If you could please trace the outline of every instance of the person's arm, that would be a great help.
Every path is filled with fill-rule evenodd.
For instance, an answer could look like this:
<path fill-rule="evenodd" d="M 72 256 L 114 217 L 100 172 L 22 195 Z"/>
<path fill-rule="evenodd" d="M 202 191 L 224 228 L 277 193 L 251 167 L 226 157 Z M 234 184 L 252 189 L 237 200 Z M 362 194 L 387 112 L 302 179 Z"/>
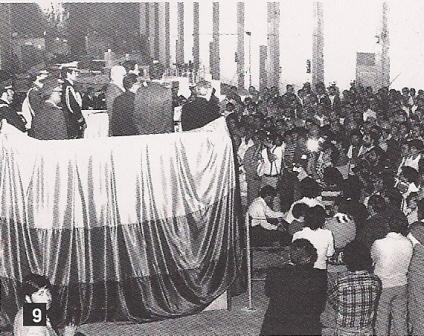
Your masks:
<path fill-rule="evenodd" d="M 378 259 L 378 242 L 374 242 L 371 247 L 370 251 L 370 255 L 373 262 L 373 266 L 377 263 Z"/>
<path fill-rule="evenodd" d="M 328 297 L 327 299 L 330 305 L 336 310 L 337 310 L 337 306 L 338 288 L 338 281 L 336 280 L 330 287 L 329 285 L 328 293 Z"/>
<path fill-rule="evenodd" d="M 329 235 L 329 244 L 327 250 L 327 257 L 329 258 L 334 255 L 335 252 L 334 243 L 333 233 L 330 231 L 328 231 Z"/>

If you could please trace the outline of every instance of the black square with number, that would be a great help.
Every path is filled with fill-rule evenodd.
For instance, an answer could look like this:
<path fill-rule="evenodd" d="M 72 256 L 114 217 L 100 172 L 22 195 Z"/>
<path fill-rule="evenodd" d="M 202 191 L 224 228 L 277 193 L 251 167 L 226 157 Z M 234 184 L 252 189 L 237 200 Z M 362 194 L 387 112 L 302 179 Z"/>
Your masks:
<path fill-rule="evenodd" d="M 23 310 L 23 326 L 46 326 L 46 304 L 44 303 L 24 303 Z"/>

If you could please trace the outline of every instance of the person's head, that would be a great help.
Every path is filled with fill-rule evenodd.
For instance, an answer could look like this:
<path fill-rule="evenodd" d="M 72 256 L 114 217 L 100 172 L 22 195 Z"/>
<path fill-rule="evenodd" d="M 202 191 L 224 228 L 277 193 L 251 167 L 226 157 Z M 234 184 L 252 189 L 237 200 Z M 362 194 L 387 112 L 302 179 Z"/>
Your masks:
<path fill-rule="evenodd" d="M 370 251 L 360 242 L 355 240 L 346 245 L 343 252 L 343 260 L 346 265 L 348 270 L 352 272 L 359 271 L 370 270 L 372 265 L 372 260 L 370 255 Z"/>
<path fill-rule="evenodd" d="M 32 273 L 24 277 L 22 285 L 22 294 L 24 298 L 26 303 L 45 303 L 47 311 L 50 308 L 52 300 L 51 289 L 51 285 L 49 280 L 44 276 Z"/>
<path fill-rule="evenodd" d="M 289 93 L 294 93 L 294 89 L 293 85 L 289 84 L 287 85 L 286 86 L 286 92 Z"/>
<path fill-rule="evenodd" d="M 312 268 L 317 259 L 317 249 L 313 246 L 311 242 L 306 239 L 297 239 L 291 243 L 290 248 L 290 258 L 291 262 L 295 265 L 299 265 L 308 266 Z"/>
<path fill-rule="evenodd" d="M 79 74 L 77 69 L 75 68 L 67 67 L 63 67 L 61 70 L 61 76 L 62 80 L 68 80 L 75 81 Z"/>
<path fill-rule="evenodd" d="M 42 86 L 44 80 L 46 80 L 49 75 L 48 71 L 46 70 L 39 70 L 31 71 L 30 69 L 30 80 L 32 83 L 36 83 L 37 85 Z"/>
<path fill-rule="evenodd" d="M 413 183 L 418 184 L 419 174 L 417 170 L 409 166 L 403 166 L 401 172 L 401 179 L 408 183 Z"/>
<path fill-rule="evenodd" d="M 267 185 L 263 187 L 262 187 L 259 194 L 261 198 L 265 200 L 265 201 L 268 205 L 272 205 L 274 197 L 275 197 L 277 193 L 275 189 L 271 186 Z"/>
<path fill-rule="evenodd" d="M 307 211 L 308 211 L 309 207 L 307 204 L 303 203 L 296 203 L 293 207 L 292 212 L 293 216 L 296 220 L 303 221 Z"/>
<path fill-rule="evenodd" d="M 303 179 L 300 183 L 300 189 L 302 197 L 313 198 L 314 198 L 318 197 L 321 193 L 321 189 L 319 185 L 316 181 L 311 178 L 308 177 Z"/>
<path fill-rule="evenodd" d="M 113 83 L 122 84 L 124 76 L 125 78 L 126 72 L 126 71 L 124 67 L 120 65 L 116 65 L 111 68 L 110 76 L 111 80 Z"/>
<path fill-rule="evenodd" d="M 61 102 L 61 96 L 62 90 L 61 86 L 58 82 L 57 80 L 50 80 L 45 83 L 40 91 L 41 96 L 43 100 L 48 100 L 52 102 L 57 105 Z"/>
<path fill-rule="evenodd" d="M 212 93 L 212 86 L 210 82 L 205 80 L 200 80 L 196 85 L 196 91 L 198 96 L 201 97 L 206 98 L 208 101 Z"/>
<path fill-rule="evenodd" d="M 305 225 L 311 229 L 312 230 L 316 230 L 323 227 L 325 223 L 326 218 L 326 214 L 325 209 L 321 206 L 317 205 L 315 206 L 310 208 L 306 211 L 305 218 Z"/>
<path fill-rule="evenodd" d="M 408 142 L 409 147 L 409 151 L 411 155 L 415 155 L 422 151 L 424 146 L 422 141 L 418 139 L 413 139 Z"/>
<path fill-rule="evenodd" d="M 371 215 L 379 214 L 383 213 L 386 209 L 386 203 L 384 198 L 380 195 L 373 195 L 369 198 L 368 205 L 368 210 Z"/>
<path fill-rule="evenodd" d="M 154 63 L 149 66 L 149 75 L 151 80 L 161 80 L 163 76 L 164 72 L 164 66 L 159 63 Z"/>
<path fill-rule="evenodd" d="M 353 146 L 357 146 L 361 143 L 362 139 L 362 133 L 358 130 L 354 130 L 353 132 L 352 130 L 350 137 L 350 141 Z"/>
<path fill-rule="evenodd" d="M 123 85 L 126 91 L 129 91 L 134 93 L 139 89 L 140 85 L 138 81 L 137 75 L 133 73 L 130 73 L 124 77 L 123 81 Z"/>
<path fill-rule="evenodd" d="M 127 74 L 129 74 L 131 73 L 136 75 L 137 76 L 140 74 L 139 67 L 138 63 L 136 61 L 132 60 L 128 60 L 124 62 L 123 63 L 122 65 L 125 69 Z"/>
<path fill-rule="evenodd" d="M 226 111 L 231 112 L 235 110 L 235 105 L 233 103 L 229 102 L 226 104 Z"/>
<path fill-rule="evenodd" d="M 14 91 L 11 85 L 4 85 L 0 86 L 0 99 L 10 104 L 11 103 L 12 103 L 14 95 Z"/>

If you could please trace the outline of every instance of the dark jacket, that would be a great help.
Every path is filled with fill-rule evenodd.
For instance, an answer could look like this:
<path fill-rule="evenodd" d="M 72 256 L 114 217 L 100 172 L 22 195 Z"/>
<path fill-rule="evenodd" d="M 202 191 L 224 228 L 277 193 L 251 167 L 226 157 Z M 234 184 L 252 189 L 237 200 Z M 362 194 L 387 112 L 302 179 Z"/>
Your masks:
<path fill-rule="evenodd" d="M 123 136 L 136 135 L 138 134 L 136 126 L 134 120 L 133 116 L 134 112 L 134 103 L 135 95 L 133 92 L 127 91 L 121 95 L 116 98 L 113 103 L 113 109 L 111 123 L 111 128 L 112 136 Z"/>
<path fill-rule="evenodd" d="M 62 140 L 68 138 L 67 127 L 63 110 L 49 102 L 45 102 L 40 108 L 38 112 L 35 115 L 32 122 L 32 136 L 37 139 L 44 140 Z"/>
<path fill-rule="evenodd" d="M 83 116 L 81 111 L 81 107 L 77 102 L 75 90 L 72 84 L 67 80 L 65 80 L 62 86 L 62 108 L 65 113 L 65 115 L 67 126 L 67 130 L 69 138 L 81 138 L 83 135 L 83 127 L 85 124 L 85 120 Z"/>
<path fill-rule="evenodd" d="M 2 100 L 0 100 L 0 120 L 4 119 L 11 125 L 12 125 L 21 131 L 24 132 L 26 131 L 25 123 L 22 117 L 15 111 L 10 107 L 8 103 Z"/>
<path fill-rule="evenodd" d="M 200 97 L 196 97 L 194 101 L 184 104 L 182 108 L 181 122 L 183 131 L 187 131 L 195 129 L 202 127 L 221 116 L 218 105 L 204 98 Z"/>
<path fill-rule="evenodd" d="M 358 240 L 370 249 L 375 240 L 381 239 L 385 237 L 390 231 L 388 221 L 388 217 L 383 213 L 381 214 L 377 214 L 369 218 L 366 222 L 364 227 L 362 231 L 358 236 Z"/>
<path fill-rule="evenodd" d="M 261 335 L 321 335 L 320 315 L 323 311 L 325 306 L 327 285 L 326 278 L 322 276 L 321 270 L 314 269 L 310 267 L 302 266 L 285 265 L 280 268 L 271 268 L 268 272 L 265 285 L 265 293 L 270 299 L 268 307 L 262 324 Z"/>
<path fill-rule="evenodd" d="M 134 107 L 134 119 L 138 134 L 155 134 L 170 133 L 174 132 L 172 99 L 172 93 L 171 89 L 157 82 L 150 82 L 145 86 L 140 87 L 135 96 Z"/>

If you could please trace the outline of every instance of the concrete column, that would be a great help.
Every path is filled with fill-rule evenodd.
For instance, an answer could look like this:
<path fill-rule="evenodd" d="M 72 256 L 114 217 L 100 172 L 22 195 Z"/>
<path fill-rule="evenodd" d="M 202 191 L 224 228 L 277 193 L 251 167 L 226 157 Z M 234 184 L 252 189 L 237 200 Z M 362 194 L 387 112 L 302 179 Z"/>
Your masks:
<path fill-rule="evenodd" d="M 170 41 L 169 30 L 169 2 L 161 2 L 157 3 L 158 7 L 158 35 L 156 38 L 158 42 L 158 59 L 161 64 L 166 68 L 168 68 L 170 63 L 170 58 L 169 51 L 170 53 L 169 45 Z"/>
<path fill-rule="evenodd" d="M 383 2 L 382 7 L 382 15 L 379 35 L 380 33 L 378 44 L 379 42 L 379 46 L 377 54 L 377 84 L 378 88 L 390 85 L 390 56 L 389 52 L 390 48 L 389 32 L 388 23 L 389 7 L 387 2 Z"/>
<path fill-rule="evenodd" d="M 183 64 L 185 63 L 184 56 L 184 3 L 182 2 L 178 2 L 177 7 L 177 35 L 178 35 L 176 43 L 177 43 L 176 48 L 176 63 L 179 64 Z"/>
<path fill-rule="evenodd" d="M 267 11 L 268 35 L 267 39 L 268 43 L 268 69 L 267 82 L 268 86 L 275 86 L 279 89 L 280 75 L 280 57 L 279 34 L 279 27 L 280 15 L 279 2 L 267 2 Z"/>
<path fill-rule="evenodd" d="M 198 74 L 200 62 L 199 35 L 199 2 L 194 2 L 193 5 L 193 63 L 195 78 L 197 74 Z"/>
<path fill-rule="evenodd" d="M 213 40 L 212 51 L 211 74 L 213 80 L 220 80 L 220 47 L 219 42 L 220 44 L 219 17 L 219 2 L 213 2 Z"/>
<path fill-rule="evenodd" d="M 268 85 L 267 82 L 267 72 L 266 68 L 267 60 L 267 46 L 265 45 L 260 45 L 259 48 L 259 90 L 263 90 Z"/>
<path fill-rule="evenodd" d="M 324 19 L 323 4 L 320 2 L 313 2 L 313 37 L 312 60 L 312 85 L 314 90 L 316 84 L 320 82 L 324 82 L 324 37 L 323 33 L 324 25 Z"/>
<path fill-rule="evenodd" d="M 238 84 L 238 88 L 240 89 L 245 87 L 245 47 L 244 43 L 245 33 L 245 6 L 244 2 L 237 2 L 237 64 Z"/>
<path fill-rule="evenodd" d="M 150 4 L 145 2 L 141 2 L 139 5 L 139 15 L 140 33 L 141 43 L 144 61 L 148 63 L 150 61 L 151 57 L 149 38 L 150 33 L 149 29 L 150 25 L 149 6 Z"/>
<path fill-rule="evenodd" d="M 10 3 L 0 3 L 0 69 L 8 71 L 12 71 L 12 57 L 11 34 L 11 12 Z"/>

